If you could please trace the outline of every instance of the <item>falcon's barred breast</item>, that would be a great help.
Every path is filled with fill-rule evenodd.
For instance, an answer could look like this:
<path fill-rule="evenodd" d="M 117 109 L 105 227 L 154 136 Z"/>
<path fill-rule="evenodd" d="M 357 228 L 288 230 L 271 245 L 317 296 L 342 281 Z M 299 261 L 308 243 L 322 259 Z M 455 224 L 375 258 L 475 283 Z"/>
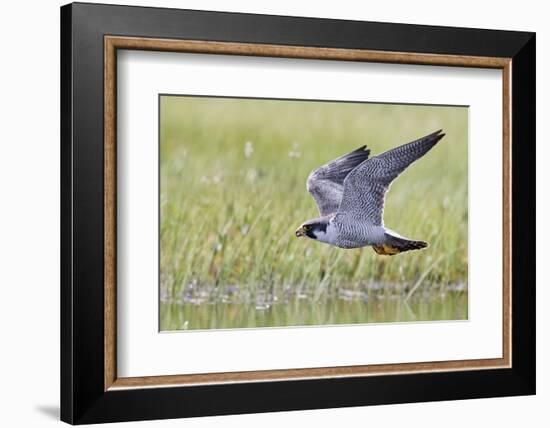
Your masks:
<path fill-rule="evenodd" d="M 342 248 L 357 248 L 371 245 L 378 254 L 393 255 L 405 251 L 426 248 L 427 242 L 407 239 L 384 227 L 383 215 L 385 196 L 392 181 L 412 163 L 423 156 L 446 135 L 441 130 L 373 157 L 369 159 L 370 151 L 365 145 L 314 170 L 307 179 L 307 189 L 314 198 L 319 209 L 320 217 L 308 221 L 302 224 L 296 232 L 297 237 L 304 236 Z"/>

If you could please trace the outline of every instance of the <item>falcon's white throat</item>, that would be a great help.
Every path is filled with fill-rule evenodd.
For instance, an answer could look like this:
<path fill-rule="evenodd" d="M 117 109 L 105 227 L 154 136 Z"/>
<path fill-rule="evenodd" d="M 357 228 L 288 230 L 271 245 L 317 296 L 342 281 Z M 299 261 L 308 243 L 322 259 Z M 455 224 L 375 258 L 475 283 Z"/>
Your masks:
<path fill-rule="evenodd" d="M 311 232 L 315 235 L 315 239 L 321 242 L 334 245 L 337 239 L 337 233 L 336 229 L 331 220 L 327 224 L 325 231 L 321 229 L 315 229 Z"/>

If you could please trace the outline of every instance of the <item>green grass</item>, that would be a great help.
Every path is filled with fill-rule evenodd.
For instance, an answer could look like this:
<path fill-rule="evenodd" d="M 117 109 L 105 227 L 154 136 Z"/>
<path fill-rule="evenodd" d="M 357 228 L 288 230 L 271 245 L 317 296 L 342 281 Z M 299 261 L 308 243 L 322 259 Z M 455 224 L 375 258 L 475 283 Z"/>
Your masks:
<path fill-rule="evenodd" d="M 467 319 L 467 218 L 468 214 L 467 151 L 468 112 L 466 108 L 424 106 L 230 99 L 162 96 L 161 100 L 160 171 L 160 226 L 161 330 L 249 327 L 452 319 Z M 306 178 L 312 169 L 364 144 L 371 148 L 371 156 L 429 133 L 442 128 L 447 135 L 431 152 L 404 172 L 393 184 L 386 200 L 385 225 L 405 236 L 428 241 L 430 248 L 389 257 L 376 255 L 372 249 L 343 250 L 309 240 L 294 238 L 294 231 L 303 221 L 318 216 L 315 203 L 305 189 Z"/>

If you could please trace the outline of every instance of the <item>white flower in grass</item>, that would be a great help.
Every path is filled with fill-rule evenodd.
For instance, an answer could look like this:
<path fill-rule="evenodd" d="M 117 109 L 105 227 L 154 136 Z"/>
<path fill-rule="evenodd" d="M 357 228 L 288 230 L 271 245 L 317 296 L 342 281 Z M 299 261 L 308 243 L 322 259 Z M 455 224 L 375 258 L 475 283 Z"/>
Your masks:
<path fill-rule="evenodd" d="M 209 177 L 205 175 L 200 177 L 200 182 L 203 184 L 212 184 L 210 183 L 217 185 L 221 184 L 223 179 L 222 175 L 218 174 L 215 175 L 211 177 Z"/>
<path fill-rule="evenodd" d="M 249 224 L 246 224 L 246 223 L 242 225 L 240 229 L 243 236 L 247 234 L 250 228 Z"/>
<path fill-rule="evenodd" d="M 253 145 L 252 142 L 248 141 L 245 144 L 244 150 L 244 154 L 247 159 L 251 157 L 254 151 Z"/>
<path fill-rule="evenodd" d="M 292 148 L 293 149 L 289 151 L 288 156 L 291 158 L 297 158 L 301 157 L 301 152 L 299 151 L 299 147 L 298 143 L 294 143 Z"/>
<path fill-rule="evenodd" d="M 256 179 L 258 174 L 256 170 L 252 168 L 253 169 L 249 169 L 246 174 L 246 179 L 250 182 L 254 182 Z"/>

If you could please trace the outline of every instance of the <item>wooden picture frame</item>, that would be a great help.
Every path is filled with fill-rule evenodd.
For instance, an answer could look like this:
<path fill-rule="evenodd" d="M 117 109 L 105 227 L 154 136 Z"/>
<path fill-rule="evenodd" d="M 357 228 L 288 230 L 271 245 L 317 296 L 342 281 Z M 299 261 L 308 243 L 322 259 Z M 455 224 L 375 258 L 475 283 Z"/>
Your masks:
<path fill-rule="evenodd" d="M 535 35 L 530 33 L 241 14 L 85 4 L 76 4 L 61 7 L 61 166 L 61 245 L 61 391 L 61 419 L 73 424 L 349 406 L 529 394 L 535 393 L 535 262 L 530 253 L 534 247 L 535 113 Z M 126 378 L 116 376 L 116 51 L 120 49 L 235 55 L 452 66 L 502 69 L 503 83 L 503 293 L 503 358 L 413 363 L 276 370 Z"/>

